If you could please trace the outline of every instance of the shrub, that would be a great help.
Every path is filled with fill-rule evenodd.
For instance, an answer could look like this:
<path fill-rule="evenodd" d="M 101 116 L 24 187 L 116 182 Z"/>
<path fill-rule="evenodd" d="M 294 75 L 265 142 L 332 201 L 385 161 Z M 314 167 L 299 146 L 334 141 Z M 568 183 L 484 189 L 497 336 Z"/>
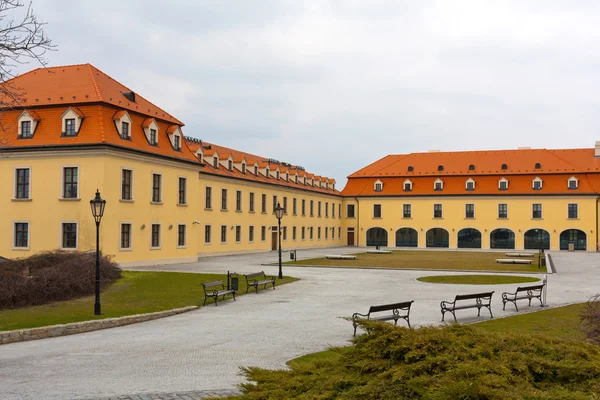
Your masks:
<path fill-rule="evenodd" d="M 600 345 L 600 293 L 590 299 L 582 313 L 581 317 L 582 325 L 582 329 L 584 333 L 590 342 L 595 344 Z"/>
<path fill-rule="evenodd" d="M 0 263 L 0 309 L 37 305 L 94 294 L 95 288 L 95 253 L 53 251 L 40 253 L 27 258 L 7 261 Z M 110 258 L 102 255 L 100 259 L 101 281 L 102 287 L 113 282 L 121 276 L 121 270 Z"/>
<path fill-rule="evenodd" d="M 371 334 L 355 337 L 353 346 L 332 349 L 337 357 L 316 358 L 303 364 L 291 364 L 292 369 L 274 371 L 255 368 L 245 368 L 241 371 L 252 382 L 240 385 L 243 399 L 281 399 L 285 398 L 310 399 L 422 399 L 446 400 L 467 399 L 595 399 L 600 391 L 600 348 L 586 343 L 554 339 L 548 336 L 488 332 L 471 326 L 424 327 L 419 329 L 395 328 L 390 324 L 362 321 L 362 325 L 370 330 Z"/>

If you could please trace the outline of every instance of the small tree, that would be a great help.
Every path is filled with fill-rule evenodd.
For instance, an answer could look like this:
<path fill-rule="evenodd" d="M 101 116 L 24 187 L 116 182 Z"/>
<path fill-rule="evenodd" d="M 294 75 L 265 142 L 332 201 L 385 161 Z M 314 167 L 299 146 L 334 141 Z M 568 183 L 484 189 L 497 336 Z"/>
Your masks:
<path fill-rule="evenodd" d="M 600 294 L 599 294 L 592 297 L 587 303 L 587 305 L 582 313 L 581 317 L 582 325 L 582 329 L 584 333 L 590 342 L 600 345 Z"/>
<path fill-rule="evenodd" d="M 20 103 L 23 95 L 22 90 L 6 81 L 14 77 L 13 70 L 17 65 L 26 64 L 33 60 L 42 66 L 46 65 L 45 53 L 49 50 L 53 50 L 54 46 L 43 30 L 45 23 L 41 22 L 35 14 L 31 2 L 26 6 L 19 0 L 0 0 L 0 108 L 4 109 L 17 107 Z M 9 145 L 9 139 L 5 132 L 5 125 L 0 120 L 0 147 Z"/>

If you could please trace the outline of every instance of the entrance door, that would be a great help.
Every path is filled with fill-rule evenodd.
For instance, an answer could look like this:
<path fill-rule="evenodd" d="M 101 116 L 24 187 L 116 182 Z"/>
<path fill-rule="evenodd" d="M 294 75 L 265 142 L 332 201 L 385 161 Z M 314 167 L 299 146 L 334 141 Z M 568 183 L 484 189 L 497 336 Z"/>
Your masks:
<path fill-rule="evenodd" d="M 347 246 L 355 246 L 354 241 L 354 237 L 355 233 L 353 228 L 349 228 L 347 232 Z"/>
<path fill-rule="evenodd" d="M 278 233 L 276 228 L 272 230 L 272 250 L 277 250 L 278 248 Z"/>

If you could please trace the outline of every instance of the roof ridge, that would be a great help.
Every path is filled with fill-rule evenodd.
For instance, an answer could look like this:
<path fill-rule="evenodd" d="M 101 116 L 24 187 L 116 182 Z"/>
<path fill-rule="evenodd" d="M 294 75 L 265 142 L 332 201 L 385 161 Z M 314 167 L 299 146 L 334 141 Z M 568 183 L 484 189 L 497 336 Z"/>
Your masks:
<path fill-rule="evenodd" d="M 92 65 L 88 63 L 87 65 L 90 76 L 91 79 L 95 89 L 99 101 L 104 102 L 104 101 L 101 95 L 98 84 L 93 74 L 92 69 Z"/>

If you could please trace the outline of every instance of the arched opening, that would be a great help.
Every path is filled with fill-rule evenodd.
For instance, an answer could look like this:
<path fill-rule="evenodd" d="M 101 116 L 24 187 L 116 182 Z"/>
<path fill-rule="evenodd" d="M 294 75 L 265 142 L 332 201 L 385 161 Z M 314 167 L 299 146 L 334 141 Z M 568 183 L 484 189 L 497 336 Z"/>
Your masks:
<path fill-rule="evenodd" d="M 418 247 L 418 233 L 415 229 L 411 228 L 402 228 L 396 231 L 396 247 Z"/>
<path fill-rule="evenodd" d="M 449 236 L 448 231 L 442 228 L 433 228 L 426 232 L 426 247 L 434 247 L 449 248 Z"/>
<path fill-rule="evenodd" d="M 493 230 L 490 234 L 490 248 L 495 249 L 515 249 L 515 235 L 513 231 L 509 229 L 501 228 Z"/>
<path fill-rule="evenodd" d="M 458 248 L 481 248 L 482 237 L 480 231 L 476 229 L 469 228 L 465 228 L 458 232 Z"/>
<path fill-rule="evenodd" d="M 550 234 L 546 230 L 542 229 L 532 229 L 525 232 L 524 239 L 524 249 L 541 249 L 550 250 Z"/>
<path fill-rule="evenodd" d="M 367 246 L 387 246 L 388 244 L 387 231 L 382 228 L 371 228 L 367 230 L 366 242 Z"/>
<path fill-rule="evenodd" d="M 570 243 L 574 243 L 574 250 L 587 250 L 587 237 L 586 233 L 580 230 L 576 229 L 570 229 L 563 231 L 560 235 L 560 250 L 567 250 Z"/>

